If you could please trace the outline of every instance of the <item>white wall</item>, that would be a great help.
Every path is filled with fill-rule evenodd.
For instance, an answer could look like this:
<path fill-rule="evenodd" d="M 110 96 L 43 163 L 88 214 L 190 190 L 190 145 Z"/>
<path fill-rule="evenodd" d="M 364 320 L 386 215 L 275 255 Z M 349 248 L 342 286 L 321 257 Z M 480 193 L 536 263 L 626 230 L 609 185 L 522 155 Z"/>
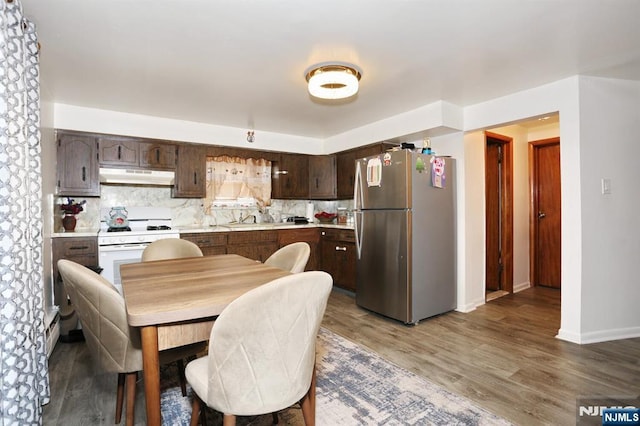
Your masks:
<path fill-rule="evenodd" d="M 144 137 L 177 141 L 229 146 L 260 150 L 282 151 L 298 153 L 315 154 L 323 154 L 323 140 L 312 138 L 255 130 L 255 143 L 247 142 L 247 129 L 236 128 L 163 118 L 81 107 L 57 103 L 55 107 L 55 128 L 60 129 L 74 130 L 110 134 Z"/>
<path fill-rule="evenodd" d="M 42 99 L 40 106 L 41 156 L 42 190 L 43 243 L 43 270 L 44 298 L 45 312 L 50 316 L 50 309 L 53 305 L 53 298 L 51 252 L 51 234 L 53 231 L 54 213 L 55 215 L 53 203 L 56 184 L 56 145 L 53 124 L 53 104 Z"/>
<path fill-rule="evenodd" d="M 418 137 L 451 133 L 462 129 L 462 109 L 447 102 L 439 101 L 396 116 L 387 118 L 349 131 L 324 140 L 262 131 L 255 129 L 255 143 L 246 142 L 247 129 L 236 128 L 155 117 L 55 103 L 55 128 L 62 129 L 173 140 L 178 141 L 239 147 L 251 149 L 280 151 L 311 154 L 320 154 L 331 153 L 368 144 L 411 135 Z"/>
<path fill-rule="evenodd" d="M 581 167 L 582 173 L 581 195 L 583 204 L 582 209 L 582 286 L 581 339 L 583 343 L 620 338 L 640 336 L 640 288 L 638 276 L 638 258 L 640 251 L 640 227 L 638 221 L 640 206 L 638 184 L 640 180 L 640 141 L 638 137 L 637 127 L 640 122 L 640 82 L 584 77 L 580 81 Z M 603 195 L 601 189 L 601 181 L 604 177 L 611 180 L 611 194 Z"/>

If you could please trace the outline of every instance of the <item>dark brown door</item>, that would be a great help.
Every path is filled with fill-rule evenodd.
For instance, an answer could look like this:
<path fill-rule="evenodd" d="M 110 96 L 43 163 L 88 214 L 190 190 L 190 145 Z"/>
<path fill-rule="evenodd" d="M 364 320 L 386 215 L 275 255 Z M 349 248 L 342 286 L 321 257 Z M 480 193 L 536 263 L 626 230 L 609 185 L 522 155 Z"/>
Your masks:
<path fill-rule="evenodd" d="M 531 268 L 532 274 L 531 281 L 533 285 L 561 288 L 561 196 L 560 173 L 560 152 L 559 137 L 530 143 L 531 170 L 532 216 L 532 251 Z"/>
<path fill-rule="evenodd" d="M 512 262 L 513 244 L 512 238 L 513 233 L 512 202 L 511 139 L 503 136 L 486 132 L 485 171 L 486 222 L 486 256 L 485 275 L 486 291 L 492 291 L 503 290 L 509 292 L 513 292 L 513 266 Z"/>

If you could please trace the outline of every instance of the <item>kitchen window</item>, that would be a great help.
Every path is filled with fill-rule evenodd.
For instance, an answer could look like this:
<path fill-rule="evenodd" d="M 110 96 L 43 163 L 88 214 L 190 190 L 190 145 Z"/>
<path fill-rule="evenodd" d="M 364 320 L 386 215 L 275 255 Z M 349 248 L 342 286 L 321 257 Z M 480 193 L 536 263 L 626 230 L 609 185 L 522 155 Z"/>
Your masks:
<path fill-rule="evenodd" d="M 261 208 L 270 204 L 271 188 L 271 161 L 263 159 L 244 158 L 227 156 L 219 156 L 217 157 L 207 157 L 206 170 L 207 170 L 205 207 L 206 213 L 210 214 L 212 208 Z"/>

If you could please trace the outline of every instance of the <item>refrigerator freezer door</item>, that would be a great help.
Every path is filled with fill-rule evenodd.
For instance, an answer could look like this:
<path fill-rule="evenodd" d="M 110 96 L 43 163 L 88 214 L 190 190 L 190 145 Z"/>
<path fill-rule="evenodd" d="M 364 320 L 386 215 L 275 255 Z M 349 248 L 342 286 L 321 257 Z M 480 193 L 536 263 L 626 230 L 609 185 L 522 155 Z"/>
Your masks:
<path fill-rule="evenodd" d="M 357 261 L 357 279 L 356 302 L 359 306 L 406 323 L 410 321 L 411 316 L 410 277 L 411 269 L 410 236 L 411 212 L 407 210 L 373 210 L 358 212 L 357 220 L 359 227 L 358 232 L 360 243 L 360 249 Z"/>
<path fill-rule="evenodd" d="M 411 184 L 410 175 L 412 158 L 410 152 L 405 151 L 388 152 L 375 156 L 356 160 L 356 209 L 402 209 L 411 207 Z"/>

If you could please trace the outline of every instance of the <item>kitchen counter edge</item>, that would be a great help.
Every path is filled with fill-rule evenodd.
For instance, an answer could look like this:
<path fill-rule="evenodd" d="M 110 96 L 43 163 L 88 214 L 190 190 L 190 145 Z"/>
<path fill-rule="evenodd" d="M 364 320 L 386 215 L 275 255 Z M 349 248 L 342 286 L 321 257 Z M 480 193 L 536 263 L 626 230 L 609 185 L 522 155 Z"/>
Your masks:
<path fill-rule="evenodd" d="M 223 225 L 205 227 L 197 225 L 191 226 L 185 226 L 175 227 L 181 234 L 186 233 L 198 233 L 221 232 L 252 231 L 270 230 L 291 229 L 323 228 L 331 228 L 351 230 L 355 229 L 350 225 L 324 224 L 319 223 L 315 224 L 299 224 L 283 225 L 279 224 L 275 225 L 271 224 L 259 224 L 235 227 L 231 227 Z"/>
<path fill-rule="evenodd" d="M 319 228 L 333 228 L 338 229 L 353 230 L 353 225 L 324 224 L 317 223 L 315 224 L 297 224 L 285 225 L 261 224 L 233 227 L 223 225 L 206 227 L 201 225 L 185 226 L 178 226 L 173 228 L 181 234 L 188 233 L 228 232 L 245 231 L 277 230 L 280 229 L 296 229 Z M 97 237 L 99 229 L 85 228 L 87 229 L 76 229 L 75 231 L 67 232 L 63 231 L 57 232 L 51 234 L 51 238 L 89 237 Z"/>

